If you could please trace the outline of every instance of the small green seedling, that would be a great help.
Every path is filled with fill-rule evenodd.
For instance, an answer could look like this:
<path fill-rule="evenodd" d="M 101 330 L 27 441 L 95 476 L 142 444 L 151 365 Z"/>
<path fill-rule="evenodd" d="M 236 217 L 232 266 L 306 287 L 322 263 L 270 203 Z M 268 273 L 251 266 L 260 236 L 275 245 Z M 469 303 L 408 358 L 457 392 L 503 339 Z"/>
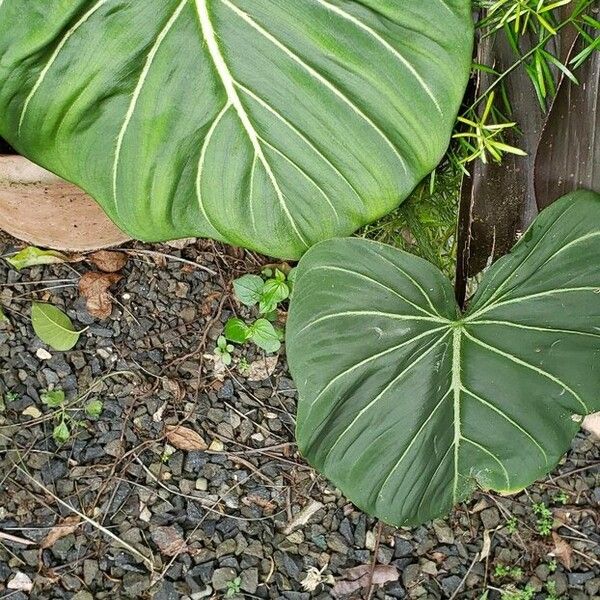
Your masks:
<path fill-rule="evenodd" d="M 564 505 L 568 504 L 569 500 L 569 495 L 566 491 L 562 490 L 561 490 L 553 496 L 553 499 L 554 503 Z"/>
<path fill-rule="evenodd" d="M 4 399 L 7 404 L 13 402 L 17 401 L 19 399 L 19 395 L 15 392 L 13 391 L 8 391 L 4 393 Z"/>
<path fill-rule="evenodd" d="M 281 346 L 281 342 L 283 338 L 283 331 L 273 326 L 273 324 L 266 319 L 262 318 L 258 319 L 253 323 L 249 325 L 239 318 L 232 318 L 226 324 L 224 331 L 224 335 L 227 340 L 240 344 L 250 341 L 254 343 L 259 347 L 269 353 L 277 352 Z"/>
<path fill-rule="evenodd" d="M 98 419 L 101 415 L 103 411 L 103 402 L 97 399 L 93 399 L 86 404 L 85 408 L 85 412 L 87 416 L 93 419 Z"/>
<path fill-rule="evenodd" d="M 59 409 L 56 419 L 57 423 L 53 430 L 52 436 L 57 445 L 63 445 L 70 439 L 71 433 L 70 429 L 68 425 L 69 417 L 66 413 L 65 406 L 65 394 L 63 390 L 58 389 L 54 390 L 46 390 L 42 392 L 40 396 L 42 403 L 52 409 Z"/>
<path fill-rule="evenodd" d="M 506 590 L 501 592 L 501 596 L 502 600 L 532 600 L 535 596 L 535 590 L 532 586 L 528 586 L 521 590 L 516 588 L 510 588 Z"/>
<path fill-rule="evenodd" d="M 553 523 L 553 516 L 551 510 L 543 502 L 533 504 L 532 509 L 537 518 L 536 525 L 537 530 L 540 535 L 547 536 L 551 534 Z"/>
<path fill-rule="evenodd" d="M 554 573 L 557 571 L 558 565 L 556 560 L 555 559 L 551 559 L 547 564 L 548 569 L 549 573 Z"/>
<path fill-rule="evenodd" d="M 220 336 L 217 340 L 217 345 L 214 350 L 214 354 L 227 366 L 231 365 L 232 361 L 232 353 L 234 349 L 234 346 L 228 343 L 225 336 Z"/>
<path fill-rule="evenodd" d="M 547 597 L 546 595 L 546 600 L 562 600 L 563 597 L 561 596 L 557 593 L 556 582 L 554 581 L 548 581 L 546 584 L 546 589 L 548 593 Z"/>
<path fill-rule="evenodd" d="M 238 364 L 238 371 L 244 376 L 249 374 L 250 370 L 250 365 L 246 357 L 243 356 L 239 359 Z"/>
<path fill-rule="evenodd" d="M 500 564 L 495 566 L 494 572 L 494 576 L 499 579 L 501 578 L 505 578 L 511 579 L 517 581 L 521 580 L 523 576 L 523 571 L 521 567 L 508 566 Z"/>
<path fill-rule="evenodd" d="M 234 596 L 240 593 L 241 589 L 241 577 L 237 577 L 231 581 L 227 583 L 227 590 L 225 596 L 230 597 Z"/>
<path fill-rule="evenodd" d="M 65 395 L 64 391 L 59 389 L 55 390 L 46 390 L 42 392 L 40 397 L 43 404 L 47 405 L 50 408 L 58 408 L 63 406 L 65 401 Z"/>
<path fill-rule="evenodd" d="M 277 310 L 280 304 L 288 299 L 292 293 L 296 270 L 292 269 L 286 273 L 284 268 L 268 267 L 261 272 L 261 276 L 251 274 L 245 275 L 235 280 L 233 284 L 235 294 L 240 303 L 246 306 L 257 310 L 258 318 L 253 322 L 248 322 L 240 318 L 231 318 L 226 324 L 224 331 L 224 336 L 228 341 L 238 344 L 243 344 L 249 341 L 269 353 L 275 353 L 280 349 L 284 336 L 283 330 L 272 324 L 279 318 Z"/>
<path fill-rule="evenodd" d="M 512 516 L 506 520 L 506 527 L 508 531 L 511 535 L 514 535 L 518 530 L 518 521 L 516 517 Z"/>
<path fill-rule="evenodd" d="M 74 417 L 69 415 L 66 406 L 66 396 L 64 391 L 60 389 L 45 390 L 41 393 L 40 398 L 43 404 L 55 411 L 55 426 L 53 430 L 52 437 L 58 445 L 62 445 L 68 442 L 71 437 L 73 431 L 82 426 L 83 421 Z M 103 411 L 103 402 L 97 399 L 92 399 L 85 405 L 84 409 L 86 416 L 92 419 L 98 419 Z"/>

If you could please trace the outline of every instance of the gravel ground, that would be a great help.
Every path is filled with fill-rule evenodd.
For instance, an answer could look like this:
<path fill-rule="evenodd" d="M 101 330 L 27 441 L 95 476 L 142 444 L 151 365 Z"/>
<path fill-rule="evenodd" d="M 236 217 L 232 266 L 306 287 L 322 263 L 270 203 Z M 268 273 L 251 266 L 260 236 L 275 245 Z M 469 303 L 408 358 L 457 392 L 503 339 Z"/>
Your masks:
<path fill-rule="evenodd" d="M 158 600 L 214 598 L 265 598 L 299 600 L 314 598 L 499 598 L 513 590 L 531 590 L 513 598 L 600 600 L 600 444 L 582 433 L 574 440 L 571 452 L 553 475 L 519 496 L 504 498 L 482 493 L 447 518 L 422 527 L 393 529 L 366 517 L 306 465 L 297 454 L 293 440 L 296 393 L 281 352 L 276 363 L 252 348 L 237 349 L 229 370 L 215 362 L 212 349 L 226 319 L 242 312 L 230 294 L 232 278 L 260 269 L 257 256 L 200 241 L 185 248 L 132 246 L 165 254 L 131 254 L 120 281 L 113 289 L 114 307 L 109 320 L 91 318 L 76 287 L 80 275 L 94 268 L 84 262 L 31 268 L 18 274 L 0 259 L 0 301 L 11 321 L 0 330 L 0 585 L 0 598 L 27 599 L 154 598 Z M 28 316 L 32 299 L 50 301 L 66 310 L 78 328 L 88 327 L 74 350 L 62 353 L 49 350 L 34 335 Z M 66 392 L 70 440 L 58 446 L 51 435 L 62 411 L 42 404 L 41 394 L 49 388 Z M 196 449 L 183 449 L 171 426 L 191 428 L 199 437 L 184 436 Z M 84 409 L 92 399 L 103 403 L 100 417 L 90 417 Z M 15 250 L 10 239 L 0 245 L 2 255 Z"/>

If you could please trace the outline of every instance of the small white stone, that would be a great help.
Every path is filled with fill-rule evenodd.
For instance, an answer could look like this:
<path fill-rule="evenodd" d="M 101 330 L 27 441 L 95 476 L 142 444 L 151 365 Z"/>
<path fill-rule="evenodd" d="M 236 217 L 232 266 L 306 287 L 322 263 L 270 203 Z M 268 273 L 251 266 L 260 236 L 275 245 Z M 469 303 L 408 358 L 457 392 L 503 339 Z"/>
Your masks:
<path fill-rule="evenodd" d="M 40 418 L 42 414 L 40 410 L 36 407 L 32 405 L 32 406 L 27 407 L 22 413 L 22 415 L 32 417 L 30 418 L 35 419 Z"/>
<path fill-rule="evenodd" d="M 31 591 L 33 587 L 33 583 L 31 579 L 25 574 L 21 572 L 17 572 L 14 578 L 8 582 L 7 587 L 9 589 L 27 592 Z"/>
<path fill-rule="evenodd" d="M 42 348 L 41 348 L 36 351 L 36 356 L 41 360 L 49 360 L 53 357 L 52 356 L 46 349 Z"/>

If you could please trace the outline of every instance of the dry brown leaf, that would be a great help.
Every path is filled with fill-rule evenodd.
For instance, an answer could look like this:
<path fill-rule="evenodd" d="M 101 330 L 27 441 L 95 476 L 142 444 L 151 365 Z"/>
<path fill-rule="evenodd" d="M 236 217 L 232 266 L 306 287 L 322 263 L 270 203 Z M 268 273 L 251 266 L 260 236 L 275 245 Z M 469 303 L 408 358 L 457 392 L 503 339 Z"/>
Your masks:
<path fill-rule="evenodd" d="M 88 272 L 83 275 L 79 282 L 79 291 L 81 295 L 86 301 L 86 307 L 91 316 L 101 319 L 105 319 L 111 316 L 113 306 L 109 291 L 110 287 L 121 280 L 122 276 L 115 273 L 110 273 Z"/>
<path fill-rule="evenodd" d="M 182 250 L 187 247 L 196 243 L 197 238 L 192 237 L 190 238 L 184 238 L 167 242 L 166 241 L 166 245 L 170 247 L 178 250 Z"/>
<path fill-rule="evenodd" d="M 572 557 L 573 551 L 569 543 L 562 538 L 554 531 L 552 535 L 555 547 L 552 553 L 560 562 L 566 569 L 570 570 L 572 567 Z"/>
<path fill-rule="evenodd" d="M 201 305 L 201 314 L 204 316 L 208 316 L 213 314 L 214 310 L 214 306 L 222 296 L 222 292 L 211 292 L 206 296 Z"/>
<path fill-rule="evenodd" d="M 278 355 L 266 356 L 249 364 L 246 376 L 247 380 L 255 382 L 259 381 L 263 381 L 269 378 L 273 373 L 276 367 L 278 360 Z"/>
<path fill-rule="evenodd" d="M 266 514 L 271 514 L 277 509 L 277 505 L 274 501 L 266 499 L 256 495 L 249 495 L 249 496 L 242 498 L 242 503 L 248 506 L 257 506 L 263 509 Z"/>
<path fill-rule="evenodd" d="M 80 519 L 76 514 L 71 516 L 67 517 L 60 523 L 51 529 L 47 536 L 40 542 L 40 548 L 43 549 L 51 548 L 58 540 L 67 536 L 76 531 L 80 524 Z"/>
<path fill-rule="evenodd" d="M 166 437 L 169 443 L 175 448 L 186 451 L 204 451 L 208 449 L 208 445 L 200 435 L 191 429 L 182 426 L 172 425 L 168 425 L 166 428 Z"/>
<path fill-rule="evenodd" d="M 89 256 L 89 260 L 100 270 L 109 273 L 121 271 L 128 261 L 128 256 L 121 252 L 101 250 L 94 253 Z"/>
<path fill-rule="evenodd" d="M 491 548 L 491 536 L 489 530 L 485 530 L 483 536 L 483 544 L 481 552 L 478 559 L 480 562 L 486 560 L 490 556 Z"/>
<path fill-rule="evenodd" d="M 332 591 L 333 597 L 341 597 L 349 595 L 361 589 L 366 589 L 371 585 L 384 585 L 388 583 L 399 579 L 400 573 L 396 567 L 389 565 L 376 565 L 374 569 L 369 565 L 362 565 L 344 571 L 343 580 L 337 582 Z M 371 579 L 371 571 L 373 571 L 373 576 Z"/>
<path fill-rule="evenodd" d="M 285 529 L 283 534 L 288 535 L 293 531 L 299 527 L 306 525 L 315 513 L 319 511 L 325 505 L 312 499 L 311 502 L 304 507 L 288 524 Z"/>
<path fill-rule="evenodd" d="M 159 549 L 161 553 L 166 556 L 173 557 L 188 551 L 188 547 L 185 541 L 178 531 L 172 527 L 163 526 L 155 529 L 152 533 L 152 539 Z"/>
<path fill-rule="evenodd" d="M 582 424 L 583 429 L 588 432 L 594 436 L 598 439 L 600 439 L 600 413 L 596 413 L 590 415 L 585 418 Z"/>

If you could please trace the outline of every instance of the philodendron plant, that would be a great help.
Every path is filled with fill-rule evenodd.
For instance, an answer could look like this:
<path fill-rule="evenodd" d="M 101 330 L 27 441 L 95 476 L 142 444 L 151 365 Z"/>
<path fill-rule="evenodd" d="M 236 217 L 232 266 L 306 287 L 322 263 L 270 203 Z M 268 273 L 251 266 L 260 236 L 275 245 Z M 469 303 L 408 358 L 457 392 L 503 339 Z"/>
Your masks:
<path fill-rule="evenodd" d="M 87 190 L 118 225 L 136 239 L 155 241 L 193 236 L 222 240 L 282 258 L 299 258 L 313 243 L 337 235 L 345 235 L 393 210 L 438 162 L 446 149 L 470 70 L 473 35 L 471 0 L 65 0 L 0 0 L 0 135 L 25 156 Z"/>
<path fill-rule="evenodd" d="M 476 488 L 509 493 L 519 491 L 551 470 L 568 448 L 584 415 L 600 410 L 600 195 L 583 191 L 565 197 L 543 212 L 510 253 L 489 268 L 464 314 L 458 309 L 450 282 L 430 263 L 394 248 L 360 238 L 324 241 L 307 252 L 299 264 L 287 328 L 288 360 L 300 394 L 297 427 L 298 445 L 306 458 L 338 486 L 359 507 L 394 525 L 418 524 L 448 512 L 453 505 L 468 498 Z"/>

